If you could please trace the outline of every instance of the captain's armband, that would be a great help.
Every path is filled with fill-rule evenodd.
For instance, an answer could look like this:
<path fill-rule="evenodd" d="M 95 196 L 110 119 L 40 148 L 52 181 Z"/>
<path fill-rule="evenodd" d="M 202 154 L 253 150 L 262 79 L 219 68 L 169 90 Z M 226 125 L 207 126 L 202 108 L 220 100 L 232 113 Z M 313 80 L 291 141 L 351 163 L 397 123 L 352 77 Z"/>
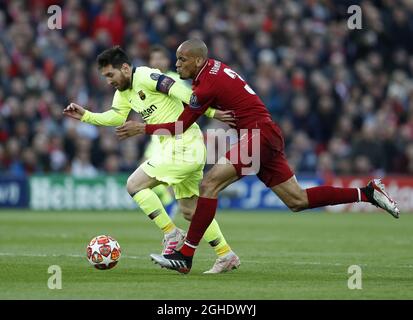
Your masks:
<path fill-rule="evenodd" d="M 175 82 L 176 81 L 172 78 L 168 76 L 161 74 L 151 74 L 151 78 L 154 79 L 153 77 L 156 77 L 157 79 L 156 90 L 165 94 L 168 94 L 171 87 Z"/>

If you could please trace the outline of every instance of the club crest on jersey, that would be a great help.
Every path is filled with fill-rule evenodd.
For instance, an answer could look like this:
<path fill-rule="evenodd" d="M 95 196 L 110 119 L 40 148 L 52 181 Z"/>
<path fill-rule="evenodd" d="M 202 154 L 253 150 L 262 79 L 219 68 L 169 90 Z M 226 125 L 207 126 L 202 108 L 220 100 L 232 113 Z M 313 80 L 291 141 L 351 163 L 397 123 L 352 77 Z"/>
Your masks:
<path fill-rule="evenodd" d="M 139 96 L 141 100 L 145 100 L 146 97 L 143 91 L 141 89 L 138 93 Z"/>
<path fill-rule="evenodd" d="M 197 97 L 193 92 L 190 98 L 189 106 L 192 108 L 196 109 L 202 106 L 198 103 Z"/>

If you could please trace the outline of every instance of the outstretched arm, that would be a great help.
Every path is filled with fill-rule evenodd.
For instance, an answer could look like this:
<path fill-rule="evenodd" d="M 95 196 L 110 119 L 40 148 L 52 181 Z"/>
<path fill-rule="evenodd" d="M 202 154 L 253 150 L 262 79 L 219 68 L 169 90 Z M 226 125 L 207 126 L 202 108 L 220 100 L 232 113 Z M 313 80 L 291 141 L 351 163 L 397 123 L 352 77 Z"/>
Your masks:
<path fill-rule="evenodd" d="M 79 105 L 74 103 L 70 103 L 63 111 L 63 114 L 67 116 L 77 120 L 81 120 L 86 111 L 83 107 Z"/>
<path fill-rule="evenodd" d="M 91 124 L 95 125 L 106 126 L 118 126 L 124 123 L 131 109 L 130 104 L 116 91 L 113 101 L 111 109 L 105 112 L 101 113 L 94 113 L 87 110 L 81 106 L 75 103 L 71 103 L 63 110 L 63 114 L 74 119 Z"/>
<path fill-rule="evenodd" d="M 80 121 L 95 125 L 108 126 L 118 126 L 122 124 L 127 119 L 122 114 L 117 112 L 112 108 L 112 109 L 102 113 L 93 113 L 85 109 L 81 106 L 74 103 L 70 103 L 63 111 L 64 115 Z"/>
<path fill-rule="evenodd" d="M 102 113 L 93 113 L 86 110 L 85 114 L 84 115 L 80 121 L 95 125 L 102 126 L 118 126 L 124 123 L 126 119 L 124 116 L 116 112 L 116 111 L 112 109 Z"/>

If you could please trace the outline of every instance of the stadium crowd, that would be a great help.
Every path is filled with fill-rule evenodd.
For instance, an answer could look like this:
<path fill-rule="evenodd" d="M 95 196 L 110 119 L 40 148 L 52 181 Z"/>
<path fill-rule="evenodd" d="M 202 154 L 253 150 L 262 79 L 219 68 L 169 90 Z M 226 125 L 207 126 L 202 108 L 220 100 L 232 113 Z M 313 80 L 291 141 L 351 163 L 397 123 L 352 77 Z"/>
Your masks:
<path fill-rule="evenodd" d="M 107 110 L 111 105 L 113 91 L 99 74 L 95 60 L 99 52 L 118 43 L 124 47 L 136 66 L 147 65 L 150 46 L 161 43 L 169 50 L 174 65 L 174 54 L 178 45 L 187 38 L 199 37 L 208 44 L 211 57 L 224 61 L 245 78 L 268 107 L 275 121 L 279 123 L 285 136 L 286 150 L 290 164 L 297 173 L 340 174 L 371 174 L 376 173 L 413 174 L 413 15 L 413 4 L 410 0 L 354 1 L 362 8 L 362 29 L 349 29 L 348 1 L 229 0 L 225 1 L 119 0 L 74 0 L 62 1 L 40 0 L 0 0 L 0 172 L 18 175 L 61 172 L 82 176 L 93 176 L 100 173 L 132 172 L 142 157 L 147 137 L 135 137 L 119 143 L 112 128 L 96 127 L 63 118 L 62 110 L 72 101 L 96 112 Z M 55 3 L 62 8 L 62 29 L 51 29 L 47 8 Z M 216 121 L 205 118 L 201 124 L 205 128 L 217 126 Z"/>

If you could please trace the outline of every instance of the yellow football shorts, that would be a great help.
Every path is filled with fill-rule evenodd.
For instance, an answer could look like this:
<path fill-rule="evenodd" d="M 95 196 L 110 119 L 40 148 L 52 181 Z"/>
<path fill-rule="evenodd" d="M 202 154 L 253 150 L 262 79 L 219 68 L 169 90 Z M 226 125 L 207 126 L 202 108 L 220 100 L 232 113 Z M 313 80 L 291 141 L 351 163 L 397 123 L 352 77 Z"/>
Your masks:
<path fill-rule="evenodd" d="M 148 159 L 152 157 L 158 151 L 155 151 L 162 147 L 161 146 L 159 139 L 159 137 L 155 135 L 154 134 L 151 138 L 150 142 L 147 145 L 144 154 L 144 158 Z"/>
<path fill-rule="evenodd" d="M 171 186 L 175 194 L 175 199 L 188 198 L 194 196 L 199 196 L 199 185 L 203 177 L 203 171 L 206 159 L 206 148 L 203 140 L 202 133 L 198 130 L 191 131 L 193 132 L 186 132 L 182 135 L 178 136 L 159 136 L 159 144 L 152 151 L 151 157 L 144 162 L 140 166 L 147 175 Z"/>

